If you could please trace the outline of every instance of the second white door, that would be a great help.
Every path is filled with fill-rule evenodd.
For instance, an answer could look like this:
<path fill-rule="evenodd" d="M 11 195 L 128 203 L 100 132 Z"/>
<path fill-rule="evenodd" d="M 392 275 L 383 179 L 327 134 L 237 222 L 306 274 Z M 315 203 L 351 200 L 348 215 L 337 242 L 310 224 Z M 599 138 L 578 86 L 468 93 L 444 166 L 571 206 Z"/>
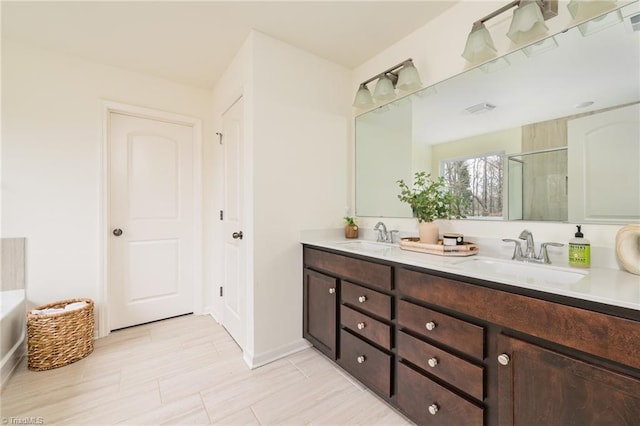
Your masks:
<path fill-rule="evenodd" d="M 246 329 L 246 275 L 245 270 L 246 260 L 243 227 L 243 144 L 244 138 L 243 99 L 239 98 L 222 116 L 222 137 L 224 165 L 224 216 L 223 220 L 224 260 L 224 278 L 223 285 L 224 307 L 222 324 L 242 349 L 245 349 Z"/>
<path fill-rule="evenodd" d="M 111 330 L 192 312 L 194 304 L 194 163 L 194 130 L 191 126 L 111 112 L 109 131 L 109 321 Z"/>

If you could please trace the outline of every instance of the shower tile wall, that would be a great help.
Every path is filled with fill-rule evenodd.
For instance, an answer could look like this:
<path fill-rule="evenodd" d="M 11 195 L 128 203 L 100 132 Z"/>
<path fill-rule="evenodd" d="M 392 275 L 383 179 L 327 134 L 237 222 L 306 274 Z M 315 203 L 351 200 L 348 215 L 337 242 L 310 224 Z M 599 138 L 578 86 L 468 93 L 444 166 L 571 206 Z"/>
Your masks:
<path fill-rule="evenodd" d="M 12 290 L 25 289 L 25 250 L 26 238 L 2 238 L 0 252 L 0 290 L 5 291 Z"/>
<path fill-rule="evenodd" d="M 523 220 L 543 220 L 564 221 L 568 220 L 568 202 L 567 179 L 568 174 L 567 151 L 550 154 L 525 156 L 523 195 Z M 522 126 L 522 151 L 527 152 L 567 146 L 567 118 L 553 120 Z"/>

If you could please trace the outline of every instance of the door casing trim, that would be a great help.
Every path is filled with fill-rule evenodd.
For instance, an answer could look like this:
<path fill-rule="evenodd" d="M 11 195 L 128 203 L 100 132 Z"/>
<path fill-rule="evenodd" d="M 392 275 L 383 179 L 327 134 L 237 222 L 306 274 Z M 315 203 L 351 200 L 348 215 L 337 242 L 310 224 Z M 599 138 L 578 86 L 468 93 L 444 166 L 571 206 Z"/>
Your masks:
<path fill-rule="evenodd" d="M 105 100 L 102 104 L 102 133 L 100 155 L 98 234 L 99 249 L 98 254 L 98 274 L 97 278 L 99 299 L 97 304 L 97 337 L 105 337 L 110 333 L 109 326 L 109 233 L 110 225 L 109 208 L 110 204 L 109 187 L 109 169 L 110 113 L 117 113 L 172 123 L 186 125 L 192 128 L 193 136 L 193 179 L 194 238 L 193 245 L 194 261 L 193 310 L 195 314 L 201 314 L 203 310 L 202 255 L 202 120 L 198 118 L 164 111 Z"/>

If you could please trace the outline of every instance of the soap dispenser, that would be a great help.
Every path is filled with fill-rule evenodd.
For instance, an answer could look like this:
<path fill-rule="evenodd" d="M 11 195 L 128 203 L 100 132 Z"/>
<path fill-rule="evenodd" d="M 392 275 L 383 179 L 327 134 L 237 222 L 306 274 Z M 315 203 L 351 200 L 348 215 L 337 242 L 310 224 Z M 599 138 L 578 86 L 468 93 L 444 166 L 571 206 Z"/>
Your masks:
<path fill-rule="evenodd" d="M 583 234 L 581 231 L 581 225 L 576 225 L 577 231 L 574 238 L 569 241 L 569 265 L 577 267 L 590 267 L 590 244 L 589 240 L 585 239 Z"/>

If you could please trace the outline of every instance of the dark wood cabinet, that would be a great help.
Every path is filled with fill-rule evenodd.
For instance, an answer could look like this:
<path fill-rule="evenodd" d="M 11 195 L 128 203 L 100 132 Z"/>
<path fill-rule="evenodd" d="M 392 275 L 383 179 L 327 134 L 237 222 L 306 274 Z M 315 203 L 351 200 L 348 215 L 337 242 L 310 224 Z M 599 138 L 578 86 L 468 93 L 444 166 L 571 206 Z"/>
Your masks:
<path fill-rule="evenodd" d="M 337 356 L 337 322 L 336 318 L 338 294 L 338 279 L 304 268 L 304 279 L 303 298 L 304 302 L 303 337 L 310 341 L 317 348 L 331 359 L 335 360 Z"/>
<path fill-rule="evenodd" d="M 413 419 L 417 424 L 451 426 L 451 425 L 462 426 L 468 425 L 479 426 L 484 425 L 484 418 L 483 407 L 472 403 L 402 363 L 398 364 L 398 387 L 397 402 L 399 407 Z"/>
<path fill-rule="evenodd" d="M 430 374 L 447 382 L 481 402 L 484 398 L 484 367 L 468 361 L 410 335 L 399 331 L 397 339 L 398 356 L 403 359 L 415 365 Z"/>
<path fill-rule="evenodd" d="M 597 305 L 518 288 L 397 264 L 305 247 L 304 329 L 305 337 L 342 367 L 419 425 L 637 425 L 640 418 L 640 314 L 609 306 L 599 310 Z"/>
<path fill-rule="evenodd" d="M 377 320 L 363 313 L 357 311 L 342 304 L 341 309 L 341 323 L 342 327 L 349 329 L 356 335 L 358 335 L 388 350 L 392 349 L 391 334 L 392 326 L 382 321 Z"/>
<path fill-rule="evenodd" d="M 532 343 L 500 334 L 498 338 L 499 363 L 498 368 L 498 408 L 500 425 L 544 425 L 548 426 L 585 425 L 638 425 L 640 421 L 640 379 L 618 373 L 536 345 Z"/>
<path fill-rule="evenodd" d="M 401 327 L 406 328 L 422 335 L 427 338 L 461 351 L 475 358 L 480 359 L 484 359 L 484 329 L 481 327 L 445 314 L 402 300 L 398 304 L 398 323 Z"/>
<path fill-rule="evenodd" d="M 345 281 L 342 284 L 341 300 L 343 304 L 349 305 L 358 309 L 382 318 L 387 320 L 391 320 L 392 297 L 388 295 Z"/>
<path fill-rule="evenodd" d="M 340 345 L 341 351 L 338 363 L 347 371 L 362 382 L 375 390 L 383 396 L 388 397 L 391 395 L 391 370 L 392 356 L 388 353 L 378 349 L 355 336 L 349 332 L 343 329 L 340 333 Z"/>

